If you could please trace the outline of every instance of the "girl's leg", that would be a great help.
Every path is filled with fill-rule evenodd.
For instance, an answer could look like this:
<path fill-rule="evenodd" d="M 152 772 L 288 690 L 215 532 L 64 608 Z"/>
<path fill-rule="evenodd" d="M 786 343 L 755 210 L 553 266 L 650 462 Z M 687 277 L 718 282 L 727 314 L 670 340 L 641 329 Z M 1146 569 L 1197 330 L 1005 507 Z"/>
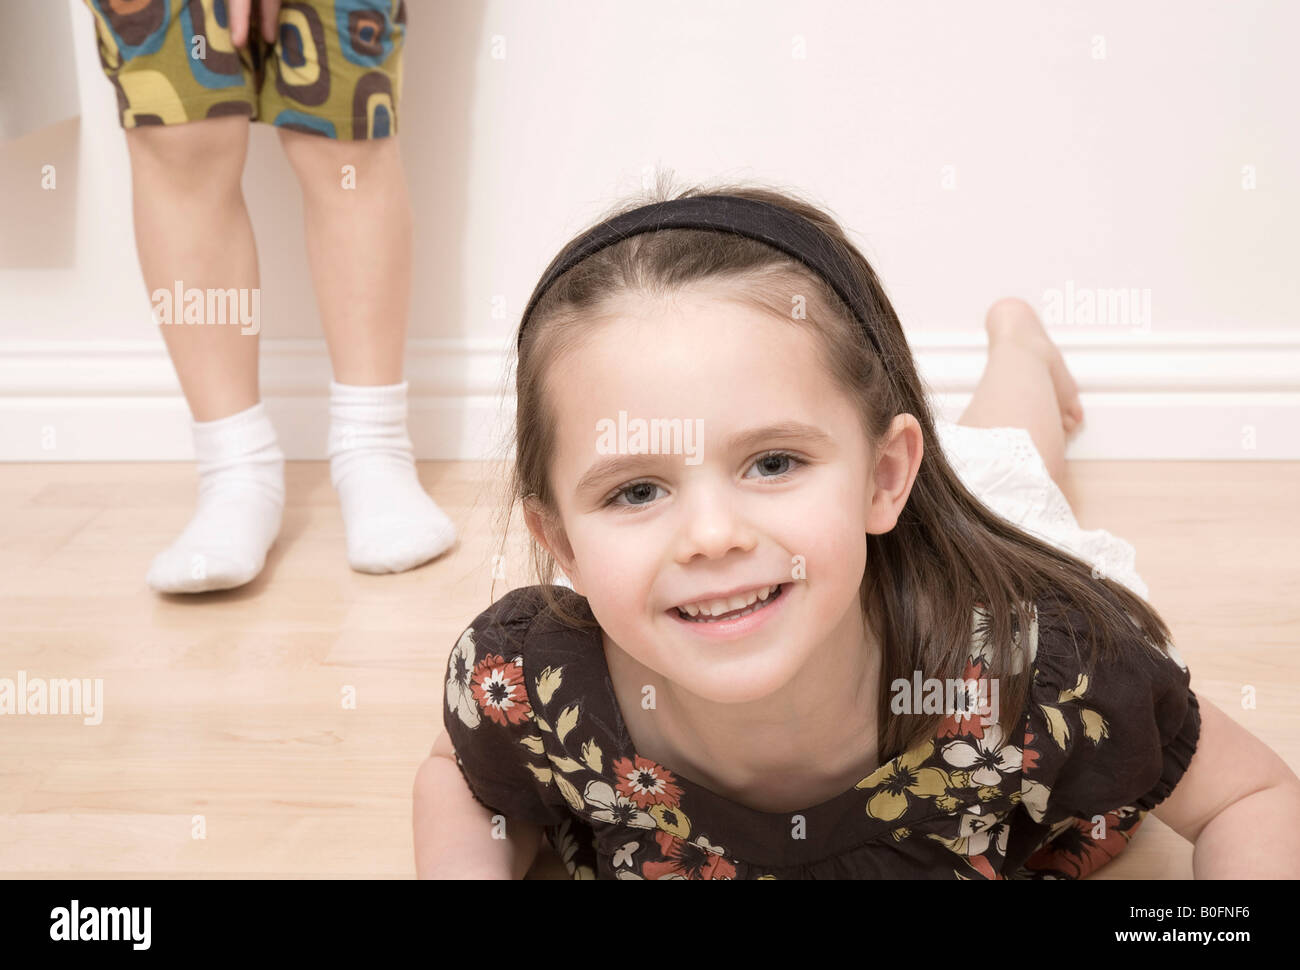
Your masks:
<path fill-rule="evenodd" d="M 958 424 L 976 427 L 1018 427 L 1027 429 L 1050 474 L 1060 485 L 1064 480 L 1066 438 L 1082 423 L 1083 413 L 1076 384 L 1058 349 L 1047 334 L 1033 309 L 1022 300 L 1010 298 L 997 301 L 989 310 L 985 322 L 989 340 L 988 358 L 982 377 Z"/>
<path fill-rule="evenodd" d="M 303 193 L 307 250 L 322 324 L 331 358 L 335 381 L 349 385 L 390 385 L 401 382 L 410 294 L 412 217 L 397 136 L 364 140 L 343 140 L 277 128 L 286 155 L 296 173 Z"/>
<path fill-rule="evenodd" d="M 248 142 L 248 118 L 231 116 L 171 125 L 146 125 L 126 130 L 125 136 L 131 162 L 135 235 L 142 273 L 151 294 L 162 289 L 172 294 L 177 280 L 186 288 L 253 291 L 260 283 L 252 226 L 242 194 L 241 179 Z M 258 402 L 258 333 L 243 333 L 241 326 L 185 325 L 183 307 L 172 307 L 174 323 L 160 328 L 194 419 L 203 423 L 243 411 Z"/>
<path fill-rule="evenodd" d="M 259 321 L 247 326 L 240 314 L 256 307 L 252 297 L 259 283 L 255 242 L 240 183 L 248 139 L 248 118 L 227 116 L 172 125 L 131 127 L 125 135 L 131 162 L 135 232 L 142 274 L 151 295 L 161 289 L 171 295 L 170 322 L 160 321 L 161 330 L 191 412 L 199 481 L 198 508 L 179 538 L 154 558 L 145 581 L 159 592 L 182 593 L 231 588 L 247 583 L 261 571 L 268 550 L 280 528 L 284 500 L 283 455 L 260 401 L 257 358 Z M 186 291 L 203 293 L 202 323 L 187 323 Z M 209 318 L 209 292 L 224 301 L 224 324 Z M 182 294 L 181 306 L 174 303 L 178 285 Z"/>
<path fill-rule="evenodd" d="M 455 525 L 420 486 L 407 429 L 407 385 L 402 376 L 411 278 L 412 217 L 397 136 L 346 141 L 280 128 L 280 140 L 303 188 L 308 255 L 334 374 L 330 398 L 330 443 L 331 479 L 339 494 L 346 535 L 349 564 L 358 571 L 373 573 L 402 572 L 436 557 L 455 544 Z"/>

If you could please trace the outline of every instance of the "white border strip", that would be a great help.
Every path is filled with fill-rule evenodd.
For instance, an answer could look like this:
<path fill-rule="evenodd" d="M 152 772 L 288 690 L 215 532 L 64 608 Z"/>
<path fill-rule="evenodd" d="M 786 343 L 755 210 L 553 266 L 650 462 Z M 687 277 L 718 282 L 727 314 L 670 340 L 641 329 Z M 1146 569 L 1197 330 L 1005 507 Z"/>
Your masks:
<path fill-rule="evenodd" d="M 1070 445 L 1069 458 L 1253 460 L 1270 459 L 1300 460 L 1300 334 L 1261 332 L 1224 335 L 1200 332 L 1146 333 L 1058 328 L 1052 333 L 1082 387 L 1086 424 Z M 164 345 L 160 338 L 131 341 L 0 341 L 0 461 L 50 461 L 192 460 L 189 414 Z M 410 433 L 420 460 L 479 460 L 499 457 L 514 418 L 510 338 L 430 339 L 409 341 L 406 372 L 410 387 Z M 323 339 L 273 339 L 261 341 L 261 389 L 288 459 L 325 460 L 330 365 Z M 920 332 L 908 336 L 940 413 L 955 420 L 977 383 L 986 357 L 983 332 Z"/>

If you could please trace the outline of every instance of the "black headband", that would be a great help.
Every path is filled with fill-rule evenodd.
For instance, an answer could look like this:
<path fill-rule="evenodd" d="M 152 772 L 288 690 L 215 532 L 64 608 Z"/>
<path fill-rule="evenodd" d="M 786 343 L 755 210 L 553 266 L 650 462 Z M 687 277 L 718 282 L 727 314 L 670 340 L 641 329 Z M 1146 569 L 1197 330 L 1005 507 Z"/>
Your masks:
<path fill-rule="evenodd" d="M 727 195 L 682 198 L 650 204 L 616 216 L 592 228 L 558 255 L 548 267 L 530 299 L 519 328 L 519 346 L 534 307 L 557 278 L 583 260 L 608 246 L 641 233 L 677 228 L 698 229 L 728 232 L 759 240 L 804 263 L 825 279 L 858 319 L 879 355 L 884 356 L 879 340 L 867 322 L 866 305 L 853 282 L 856 278 L 849 260 L 815 224 L 787 210 L 765 202 Z"/>

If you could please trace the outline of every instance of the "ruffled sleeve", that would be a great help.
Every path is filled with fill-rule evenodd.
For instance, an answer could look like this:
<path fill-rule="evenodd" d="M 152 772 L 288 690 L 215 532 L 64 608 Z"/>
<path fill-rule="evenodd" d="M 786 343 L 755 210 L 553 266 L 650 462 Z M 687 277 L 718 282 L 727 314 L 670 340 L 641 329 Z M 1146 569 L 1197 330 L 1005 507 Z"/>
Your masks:
<path fill-rule="evenodd" d="M 459 637 L 449 657 L 446 676 L 443 722 L 456 753 L 456 761 L 473 796 L 485 807 L 508 818 L 521 818 L 543 826 L 558 824 L 570 815 L 567 804 L 555 787 L 533 711 L 534 706 L 525 671 L 525 656 L 530 626 L 545 606 L 537 585 L 511 591 L 478 616 Z"/>
<path fill-rule="evenodd" d="M 1022 803 L 1034 821 L 1051 826 L 1067 818 L 1090 819 L 1125 807 L 1147 812 L 1169 796 L 1189 765 L 1199 737 L 1200 716 L 1197 698 L 1190 689 L 1190 673 L 1172 643 L 1158 649 L 1135 627 L 1116 660 L 1098 659 L 1095 669 L 1085 670 L 1086 622 L 1076 609 L 1057 603 L 1049 610 L 1040 610 L 1037 647 L 1027 717 L 1022 769 Z"/>

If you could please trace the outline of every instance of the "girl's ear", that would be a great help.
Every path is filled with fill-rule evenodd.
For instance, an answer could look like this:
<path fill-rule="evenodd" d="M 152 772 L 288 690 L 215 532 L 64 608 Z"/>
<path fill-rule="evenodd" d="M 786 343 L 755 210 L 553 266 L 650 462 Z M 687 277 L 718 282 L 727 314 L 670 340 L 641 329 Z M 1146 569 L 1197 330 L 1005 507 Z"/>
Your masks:
<path fill-rule="evenodd" d="M 524 518 L 530 533 L 551 555 L 560 565 L 563 571 L 568 577 L 574 591 L 581 595 L 585 595 L 581 588 L 581 577 L 576 565 L 570 544 L 562 527 L 542 506 L 534 494 L 523 498 Z"/>
<path fill-rule="evenodd" d="M 866 533 L 883 534 L 894 528 L 909 496 L 923 456 L 923 434 L 918 421 L 912 414 L 904 413 L 894 418 L 877 451 L 872 479 L 866 518 Z"/>

